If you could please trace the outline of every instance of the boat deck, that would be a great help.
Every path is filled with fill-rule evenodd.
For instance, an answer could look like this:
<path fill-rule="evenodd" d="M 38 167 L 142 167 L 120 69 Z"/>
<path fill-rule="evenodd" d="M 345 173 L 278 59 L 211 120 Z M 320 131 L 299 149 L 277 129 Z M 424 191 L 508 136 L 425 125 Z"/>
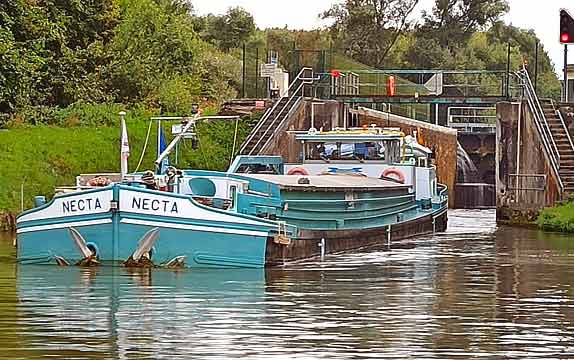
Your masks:
<path fill-rule="evenodd" d="M 240 174 L 246 177 L 266 181 L 277 185 L 282 189 L 302 191 L 308 190 L 309 191 L 326 190 L 339 191 L 350 190 L 357 191 L 390 190 L 409 188 L 409 185 L 401 184 L 385 180 L 356 175 L 279 175 L 257 174 Z M 304 178 L 310 181 L 308 182 L 304 181 L 300 182 Z"/>

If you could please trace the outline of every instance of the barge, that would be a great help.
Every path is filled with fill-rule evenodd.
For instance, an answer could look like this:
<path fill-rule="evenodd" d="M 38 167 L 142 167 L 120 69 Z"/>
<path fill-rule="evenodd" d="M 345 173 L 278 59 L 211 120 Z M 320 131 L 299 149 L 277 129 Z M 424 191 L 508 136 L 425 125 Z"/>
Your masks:
<path fill-rule="evenodd" d="M 75 187 L 63 189 L 47 203 L 38 197 L 36 207 L 17 217 L 17 252 L 19 262 L 28 263 L 95 266 L 99 265 L 185 267 L 248 267 L 257 268 L 282 265 L 290 261 L 387 243 L 395 240 L 445 230 L 447 222 L 447 188 L 436 181 L 436 171 L 431 162 L 431 152 L 397 129 L 353 129 L 331 132 L 310 132 L 299 135 L 306 148 L 299 164 L 284 164 L 279 156 L 238 156 L 226 172 L 162 168 L 162 163 L 186 135 L 193 136 L 195 124 L 207 118 L 196 115 L 185 120 L 180 132 L 157 158 L 155 172 L 79 176 Z"/>

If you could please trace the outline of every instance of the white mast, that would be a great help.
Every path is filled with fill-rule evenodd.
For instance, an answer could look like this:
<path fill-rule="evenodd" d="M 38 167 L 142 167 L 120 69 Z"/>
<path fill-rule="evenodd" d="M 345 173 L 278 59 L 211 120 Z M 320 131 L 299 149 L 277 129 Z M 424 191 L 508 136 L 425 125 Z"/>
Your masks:
<path fill-rule="evenodd" d="M 120 156 L 121 164 L 121 175 L 122 181 L 128 172 L 128 163 L 127 161 L 130 154 L 130 150 L 129 145 L 127 130 L 125 122 L 125 118 L 126 112 L 122 111 L 119 114 L 121 118 L 121 152 Z"/>

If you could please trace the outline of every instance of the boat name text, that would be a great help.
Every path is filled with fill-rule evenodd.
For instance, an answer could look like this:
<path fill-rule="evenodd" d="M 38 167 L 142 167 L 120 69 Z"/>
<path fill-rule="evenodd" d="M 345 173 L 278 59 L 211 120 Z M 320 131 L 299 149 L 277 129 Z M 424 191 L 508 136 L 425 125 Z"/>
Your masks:
<path fill-rule="evenodd" d="M 101 201 L 97 198 L 94 199 L 90 198 L 86 199 L 75 199 L 62 202 L 62 207 L 63 213 L 72 213 L 86 211 L 91 211 L 95 210 L 102 209 Z"/>
<path fill-rule="evenodd" d="M 131 206 L 133 210 L 134 209 L 150 211 L 162 211 L 165 213 L 170 212 L 168 213 L 173 213 L 177 214 L 178 212 L 177 202 L 172 201 L 168 200 L 159 200 L 155 199 L 141 198 L 133 197 Z"/>

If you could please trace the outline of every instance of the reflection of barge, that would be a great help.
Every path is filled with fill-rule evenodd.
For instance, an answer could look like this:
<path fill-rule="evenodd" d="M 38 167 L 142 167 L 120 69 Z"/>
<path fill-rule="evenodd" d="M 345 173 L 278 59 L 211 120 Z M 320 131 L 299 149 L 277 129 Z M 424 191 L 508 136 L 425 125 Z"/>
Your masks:
<path fill-rule="evenodd" d="M 123 180 L 103 187 L 79 187 L 18 216 L 18 256 L 21 261 L 40 263 L 81 264 L 114 263 L 201 267 L 259 267 L 282 264 L 286 261 L 384 243 L 392 240 L 446 229 L 447 189 L 436 182 L 435 169 L 430 163 L 430 151 L 397 131 L 370 128 L 365 130 L 301 134 L 299 138 L 309 150 L 300 164 L 283 164 L 281 158 L 272 156 L 238 157 L 227 172 L 186 170 L 178 171 L 169 170 L 159 174 L 133 174 L 124 176 Z M 183 137 L 178 135 L 158 158 L 156 164 L 160 163 Z M 184 127 L 182 134 L 190 133 L 199 117 L 195 117 Z M 150 184 L 163 190 L 145 189 Z"/>

